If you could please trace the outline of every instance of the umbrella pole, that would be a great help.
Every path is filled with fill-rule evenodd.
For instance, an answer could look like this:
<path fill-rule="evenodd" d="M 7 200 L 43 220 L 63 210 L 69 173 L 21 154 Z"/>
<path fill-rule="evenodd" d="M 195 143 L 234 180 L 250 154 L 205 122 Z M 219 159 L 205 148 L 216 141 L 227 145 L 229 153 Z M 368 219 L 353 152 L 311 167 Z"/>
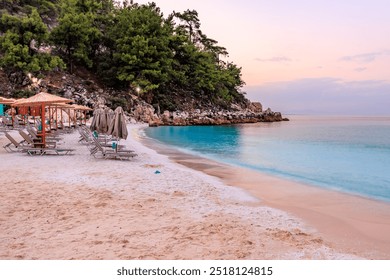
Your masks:
<path fill-rule="evenodd" d="M 57 112 L 57 104 L 55 107 L 55 127 L 56 131 L 58 131 L 58 127 Z"/>
<path fill-rule="evenodd" d="M 62 107 L 60 113 L 61 111 L 60 115 L 61 113 L 61 129 L 65 130 L 64 129 L 63 116 L 63 110 Z"/>
<path fill-rule="evenodd" d="M 14 113 L 14 107 L 11 107 L 11 115 L 12 123 L 12 127 L 14 127 L 14 116 L 15 118 Z"/>
<path fill-rule="evenodd" d="M 41 108 L 41 130 L 43 147 L 45 147 L 45 136 L 46 132 L 45 127 L 45 105 L 46 104 L 42 103 Z"/>
<path fill-rule="evenodd" d="M 52 127 L 51 126 L 51 106 L 48 107 L 49 119 L 49 129 L 51 132 Z"/>

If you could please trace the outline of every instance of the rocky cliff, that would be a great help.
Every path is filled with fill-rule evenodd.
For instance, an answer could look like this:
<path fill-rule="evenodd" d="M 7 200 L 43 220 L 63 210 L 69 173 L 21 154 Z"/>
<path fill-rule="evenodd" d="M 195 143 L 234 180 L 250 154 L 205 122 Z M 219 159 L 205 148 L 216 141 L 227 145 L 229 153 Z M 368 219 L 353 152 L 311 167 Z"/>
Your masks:
<path fill-rule="evenodd" d="M 193 100 L 188 100 L 188 95 L 178 102 L 183 102 L 183 107 L 176 110 L 159 112 L 159 108 L 154 107 L 142 96 L 138 96 L 136 92 L 131 92 L 104 88 L 95 77 L 87 71 L 79 71 L 72 75 L 66 72 L 60 71 L 52 71 L 39 78 L 19 73 L 14 73 L 7 75 L 4 71 L 0 71 L 0 95 L 7 97 L 27 97 L 41 91 L 45 91 L 75 100 L 75 103 L 88 106 L 92 108 L 104 107 L 106 106 L 114 109 L 118 106 L 122 106 L 127 113 L 132 122 L 139 122 L 148 123 L 152 126 L 171 125 L 177 126 L 192 125 L 218 125 L 244 123 L 267 122 L 276 122 L 285 120 L 279 112 L 274 112 L 270 109 L 264 110 L 259 102 L 251 102 L 246 100 L 240 104 L 231 104 L 229 108 L 224 108 L 216 106 L 203 105 Z"/>

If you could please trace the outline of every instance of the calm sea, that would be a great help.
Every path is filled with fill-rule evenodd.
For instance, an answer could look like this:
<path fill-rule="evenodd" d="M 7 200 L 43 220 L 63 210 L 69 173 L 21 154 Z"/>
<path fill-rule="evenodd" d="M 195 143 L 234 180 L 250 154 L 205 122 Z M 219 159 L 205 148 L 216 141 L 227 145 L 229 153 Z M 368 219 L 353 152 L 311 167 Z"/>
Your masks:
<path fill-rule="evenodd" d="M 290 116 L 291 122 L 247 124 L 243 125 L 221 126 L 163 127 L 146 129 L 146 135 L 185 152 L 198 155 L 221 162 L 240 166 L 309 184 L 378 199 L 390 202 L 390 117 L 329 117 L 307 116 Z"/>

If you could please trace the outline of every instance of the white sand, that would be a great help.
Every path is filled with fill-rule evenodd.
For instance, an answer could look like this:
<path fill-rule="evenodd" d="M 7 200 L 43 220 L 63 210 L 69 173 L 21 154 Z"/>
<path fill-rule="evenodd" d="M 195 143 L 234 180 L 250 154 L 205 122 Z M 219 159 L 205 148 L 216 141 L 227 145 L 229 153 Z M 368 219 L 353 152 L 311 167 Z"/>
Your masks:
<path fill-rule="evenodd" d="M 243 190 L 225 185 L 218 179 L 175 163 L 141 144 L 137 132 L 141 125 L 131 125 L 129 139 L 120 143 L 136 151 L 139 156 L 129 161 L 96 159 L 89 155 L 88 148 L 78 143 L 78 132 L 64 136 L 65 146 L 77 149 L 72 156 L 30 156 L 20 153 L 6 153 L 4 149 L 0 148 L 0 168 L 1 172 L 0 195 L 0 259 L 352 259 L 376 256 L 371 254 L 365 255 L 360 253 L 352 254 L 340 251 L 319 232 L 298 218 L 279 210 L 264 206 L 261 201 Z M 0 132 L 0 146 L 9 141 Z M 156 169 L 162 173 L 155 174 Z"/>

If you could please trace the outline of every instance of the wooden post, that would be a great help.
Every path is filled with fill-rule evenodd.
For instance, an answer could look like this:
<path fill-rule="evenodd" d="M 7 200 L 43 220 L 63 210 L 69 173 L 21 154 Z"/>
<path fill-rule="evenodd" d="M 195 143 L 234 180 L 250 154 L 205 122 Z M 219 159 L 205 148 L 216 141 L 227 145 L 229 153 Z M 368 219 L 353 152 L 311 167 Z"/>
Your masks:
<path fill-rule="evenodd" d="M 46 134 L 45 123 L 45 105 L 46 104 L 42 103 L 41 108 L 41 124 L 42 128 L 41 126 L 42 132 L 41 130 L 42 138 L 43 147 L 46 147 L 45 142 L 46 142 L 45 139 Z"/>
<path fill-rule="evenodd" d="M 58 106 L 56 104 L 55 109 L 55 119 L 56 127 L 56 131 L 58 131 L 58 119 L 57 110 Z"/>
<path fill-rule="evenodd" d="M 12 127 L 14 127 L 14 116 L 15 118 L 14 114 L 15 116 L 14 111 L 14 107 L 11 106 L 11 117 L 12 121 L 11 119 L 12 123 Z"/>
<path fill-rule="evenodd" d="M 68 113 L 69 125 L 69 130 L 71 127 L 71 122 L 70 109 L 68 109 Z"/>
<path fill-rule="evenodd" d="M 51 117 L 52 119 L 51 114 L 51 106 L 50 104 L 48 108 L 49 118 L 49 128 L 50 132 L 52 128 L 51 125 Z"/>

